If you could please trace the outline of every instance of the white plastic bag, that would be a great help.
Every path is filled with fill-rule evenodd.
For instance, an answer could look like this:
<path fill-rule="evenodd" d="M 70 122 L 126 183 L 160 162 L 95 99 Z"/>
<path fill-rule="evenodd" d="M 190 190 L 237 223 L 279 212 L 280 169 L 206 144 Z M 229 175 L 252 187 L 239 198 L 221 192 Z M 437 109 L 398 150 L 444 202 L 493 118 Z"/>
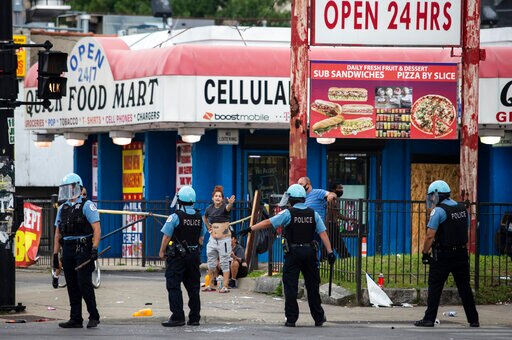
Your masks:
<path fill-rule="evenodd" d="M 368 273 L 366 273 L 366 278 L 369 297 L 370 302 L 373 306 L 377 307 L 381 306 L 386 307 L 391 307 L 392 303 L 392 302 L 385 292 L 374 282 Z"/>

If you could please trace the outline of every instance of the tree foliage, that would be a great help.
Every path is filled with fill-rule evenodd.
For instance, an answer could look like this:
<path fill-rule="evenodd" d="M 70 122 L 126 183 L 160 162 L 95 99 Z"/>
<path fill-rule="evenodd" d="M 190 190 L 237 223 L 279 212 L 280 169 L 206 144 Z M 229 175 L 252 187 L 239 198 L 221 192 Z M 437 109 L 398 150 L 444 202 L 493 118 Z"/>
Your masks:
<path fill-rule="evenodd" d="M 72 10 L 85 11 L 92 14 L 106 14 L 129 15 L 151 15 L 151 0 L 71 0 Z"/>
<path fill-rule="evenodd" d="M 244 25 L 261 25 L 265 23 L 270 26 L 289 26 L 291 0 L 170 0 L 173 13 L 173 17 L 184 18 L 205 18 L 216 19 L 221 23 L 226 20 L 234 21 Z M 151 0 L 71 0 L 72 9 L 76 11 L 84 11 L 93 14 L 141 15 L 151 15 Z"/>

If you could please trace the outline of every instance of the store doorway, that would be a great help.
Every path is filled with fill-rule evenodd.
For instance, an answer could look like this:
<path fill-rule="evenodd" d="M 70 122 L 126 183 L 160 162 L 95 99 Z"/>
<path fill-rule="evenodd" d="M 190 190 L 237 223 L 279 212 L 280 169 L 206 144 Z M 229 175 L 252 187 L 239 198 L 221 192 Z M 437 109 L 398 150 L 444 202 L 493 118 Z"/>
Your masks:
<path fill-rule="evenodd" d="M 328 152 L 327 174 L 328 186 L 326 190 L 331 190 L 334 184 L 343 184 L 344 190 L 343 199 L 351 199 L 355 200 L 360 199 L 367 199 L 368 195 L 368 156 L 364 153 L 352 153 Z"/>
<path fill-rule="evenodd" d="M 261 152 L 246 152 L 245 162 L 246 160 L 246 193 L 248 200 L 252 200 L 255 190 L 261 191 L 262 202 L 270 204 L 274 204 L 278 203 L 282 195 L 286 190 L 288 186 L 289 158 L 286 153 L 265 154 Z"/>

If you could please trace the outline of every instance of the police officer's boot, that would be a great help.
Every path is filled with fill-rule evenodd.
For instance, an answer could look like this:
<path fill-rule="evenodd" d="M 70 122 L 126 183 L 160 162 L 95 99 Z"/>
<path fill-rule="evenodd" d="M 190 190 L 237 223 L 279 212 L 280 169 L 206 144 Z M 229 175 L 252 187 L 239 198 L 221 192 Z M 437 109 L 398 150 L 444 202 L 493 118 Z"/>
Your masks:
<path fill-rule="evenodd" d="M 90 319 L 87 325 L 87 328 L 96 328 L 100 323 L 100 321 L 95 319 Z"/>
<path fill-rule="evenodd" d="M 318 321 L 315 321 L 315 326 L 318 327 L 322 326 L 326 321 L 327 321 L 325 316 L 321 319 L 323 320 Z"/>
<path fill-rule="evenodd" d="M 414 324 L 414 326 L 419 327 L 434 327 L 435 322 L 428 320 L 423 319 L 416 321 Z"/>
<path fill-rule="evenodd" d="M 171 320 L 171 318 L 170 317 L 167 321 L 163 322 L 162 321 L 162 326 L 167 327 L 175 327 L 184 326 L 185 324 L 185 320 Z"/>
<path fill-rule="evenodd" d="M 80 322 L 73 320 L 68 320 L 67 322 L 63 322 L 58 324 L 60 328 L 83 328 L 83 326 L 82 322 Z"/>

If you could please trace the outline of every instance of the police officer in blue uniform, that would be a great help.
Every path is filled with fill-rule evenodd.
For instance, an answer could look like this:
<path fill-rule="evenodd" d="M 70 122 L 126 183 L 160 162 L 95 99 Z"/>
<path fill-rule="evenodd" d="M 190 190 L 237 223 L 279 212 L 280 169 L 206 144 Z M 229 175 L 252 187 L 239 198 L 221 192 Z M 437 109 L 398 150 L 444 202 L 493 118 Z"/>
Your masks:
<path fill-rule="evenodd" d="M 63 178 L 58 197 L 59 201 L 65 201 L 58 210 L 55 223 L 56 228 L 54 242 L 53 269 L 60 268 L 58 253 L 61 245 L 63 249 L 62 262 L 70 304 L 70 318 L 67 322 L 59 323 L 62 328 L 83 328 L 82 307 L 82 299 L 85 301 L 89 315 L 88 328 L 97 327 L 100 322 L 100 317 L 97 309 L 94 290 L 92 283 L 92 273 L 94 269 L 94 262 L 98 257 L 98 248 L 101 233 L 99 213 L 95 204 L 88 200 L 84 200 L 81 196 L 83 185 L 81 178 L 76 173 L 70 173 Z M 91 262 L 78 270 L 74 269 L 90 258 Z"/>
<path fill-rule="evenodd" d="M 447 183 L 441 180 L 436 180 L 429 185 L 427 197 L 427 208 L 433 208 L 427 227 L 427 232 L 423 247 L 422 263 L 430 264 L 427 309 L 422 320 L 416 321 L 414 325 L 420 327 L 434 327 L 443 287 L 450 273 L 453 275 L 465 312 L 470 327 L 479 327 L 479 318 L 470 284 L 469 258 L 467 249 L 469 220 L 469 215 L 464 205 L 456 202 L 450 198 L 450 188 Z"/>
<path fill-rule="evenodd" d="M 177 202 L 178 208 L 174 213 L 170 215 L 161 230 L 163 234 L 159 255 L 162 259 L 166 258 L 166 285 L 171 315 L 168 320 L 161 324 L 165 327 L 175 327 L 185 325 L 185 317 L 183 309 L 183 300 L 181 288 L 182 281 L 189 296 L 188 306 L 190 310 L 187 325 L 194 326 L 199 326 L 200 316 L 200 262 L 200 250 L 206 230 L 202 222 L 201 214 L 193 208 L 196 198 L 196 194 L 193 188 L 189 186 L 184 186 L 179 190 L 171 207 Z"/>
<path fill-rule="evenodd" d="M 243 230 L 239 234 L 243 236 L 252 231 L 272 227 L 276 228 L 280 226 L 284 226 L 284 235 L 283 242 L 284 254 L 283 283 L 285 298 L 285 313 L 286 319 L 285 326 L 294 327 L 299 315 L 297 300 L 299 274 L 302 273 L 305 281 L 310 312 L 315 322 L 315 326 L 321 326 L 327 321 L 322 306 L 319 292 L 320 276 L 316 261 L 318 245 L 314 243 L 315 233 L 319 235 L 328 253 L 328 261 L 332 265 L 336 259 L 326 232 L 326 228 L 319 214 L 305 205 L 306 193 L 305 189 L 299 184 L 293 184 L 286 191 L 279 205 L 284 206 L 289 203 L 290 207 L 282 211 L 277 215 L 262 221 L 253 226 Z"/>

